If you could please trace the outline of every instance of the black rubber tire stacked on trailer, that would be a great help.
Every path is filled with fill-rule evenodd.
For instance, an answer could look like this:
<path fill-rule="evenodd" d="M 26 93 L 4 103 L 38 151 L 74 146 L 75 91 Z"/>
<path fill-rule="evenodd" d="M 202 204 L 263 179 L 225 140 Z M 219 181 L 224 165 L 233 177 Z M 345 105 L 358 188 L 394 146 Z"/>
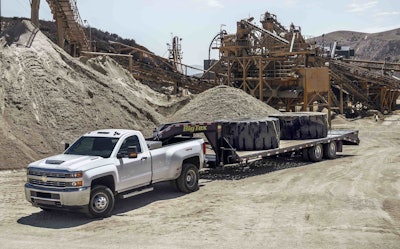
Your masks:
<path fill-rule="evenodd" d="M 242 151 L 262 150 L 278 148 L 280 139 L 280 131 L 279 120 L 275 118 L 266 118 L 262 120 L 249 120 L 241 121 L 221 122 L 222 126 L 222 137 L 226 138 L 230 145 L 237 150 Z"/>
<path fill-rule="evenodd" d="M 280 139 L 285 140 L 293 140 L 314 139 L 327 137 L 328 131 L 328 125 L 327 116 L 325 113 L 313 112 L 295 112 L 293 113 L 272 114 L 271 117 L 279 118 L 280 124 L 280 128 L 281 132 L 280 135 Z"/>

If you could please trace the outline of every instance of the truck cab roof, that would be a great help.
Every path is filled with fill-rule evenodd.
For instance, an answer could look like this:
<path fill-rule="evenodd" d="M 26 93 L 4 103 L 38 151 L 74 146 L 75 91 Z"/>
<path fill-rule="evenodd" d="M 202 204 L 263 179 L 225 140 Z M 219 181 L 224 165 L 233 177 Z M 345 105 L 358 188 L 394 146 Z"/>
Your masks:
<path fill-rule="evenodd" d="M 106 137 L 119 138 L 129 133 L 134 133 L 139 131 L 124 129 L 103 129 L 101 130 L 91 131 L 85 134 L 84 136 L 97 137 Z"/>

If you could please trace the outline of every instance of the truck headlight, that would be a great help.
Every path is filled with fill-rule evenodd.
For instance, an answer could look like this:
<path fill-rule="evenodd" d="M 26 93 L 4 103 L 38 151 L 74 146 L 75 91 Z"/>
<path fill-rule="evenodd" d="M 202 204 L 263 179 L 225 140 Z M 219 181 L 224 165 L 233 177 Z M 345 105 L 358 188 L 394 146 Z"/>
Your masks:
<path fill-rule="evenodd" d="M 72 182 L 66 182 L 65 185 L 67 187 L 79 187 L 83 186 L 83 181 L 74 181 Z"/>
<path fill-rule="evenodd" d="M 68 178 L 81 178 L 83 175 L 82 171 L 78 171 L 76 172 L 71 172 L 67 174 L 65 174 L 65 177 Z"/>

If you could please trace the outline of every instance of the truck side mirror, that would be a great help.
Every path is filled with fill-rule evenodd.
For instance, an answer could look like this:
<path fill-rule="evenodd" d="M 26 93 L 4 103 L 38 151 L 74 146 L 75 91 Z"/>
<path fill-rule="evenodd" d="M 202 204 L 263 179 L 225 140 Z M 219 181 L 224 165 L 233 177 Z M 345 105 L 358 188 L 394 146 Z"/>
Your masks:
<path fill-rule="evenodd" d="M 128 158 L 137 158 L 138 154 L 137 150 L 137 146 L 128 146 L 127 153 L 128 151 Z"/>
<path fill-rule="evenodd" d="M 69 148 L 70 144 L 69 143 L 65 143 L 64 146 L 64 150 L 67 150 Z"/>

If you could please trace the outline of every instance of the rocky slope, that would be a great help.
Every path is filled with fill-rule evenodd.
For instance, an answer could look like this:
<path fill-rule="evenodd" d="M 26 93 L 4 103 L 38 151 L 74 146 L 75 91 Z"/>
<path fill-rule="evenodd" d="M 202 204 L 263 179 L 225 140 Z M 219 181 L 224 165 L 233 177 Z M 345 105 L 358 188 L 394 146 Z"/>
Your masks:
<path fill-rule="evenodd" d="M 386 60 L 392 62 L 400 62 L 400 28 L 392 30 L 378 33 L 365 33 L 350 31 L 338 31 L 326 34 L 322 38 L 322 36 L 309 39 L 312 41 L 316 41 L 320 45 L 325 44 L 325 46 L 329 46 L 331 44 L 335 41 L 337 41 L 339 45 L 345 46 L 349 46 L 355 50 L 355 59 L 361 59 L 378 61 L 382 61 Z"/>

